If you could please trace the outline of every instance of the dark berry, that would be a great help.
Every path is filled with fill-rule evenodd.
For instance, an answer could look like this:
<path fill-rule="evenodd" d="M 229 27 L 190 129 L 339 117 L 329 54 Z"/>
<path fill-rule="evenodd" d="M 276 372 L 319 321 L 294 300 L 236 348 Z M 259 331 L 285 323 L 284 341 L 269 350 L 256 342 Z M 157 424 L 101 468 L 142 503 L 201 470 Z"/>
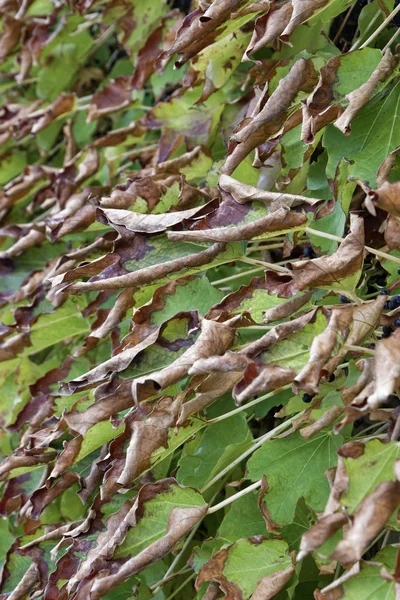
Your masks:
<path fill-rule="evenodd" d="M 397 318 L 394 322 L 394 326 L 397 328 L 400 327 L 400 318 Z"/>
<path fill-rule="evenodd" d="M 384 305 L 384 310 L 391 310 L 391 303 L 390 301 L 386 301 Z"/>
<path fill-rule="evenodd" d="M 389 338 L 392 333 L 393 332 L 392 327 L 388 326 L 389 325 L 384 325 L 382 328 L 382 337 L 385 338 Z"/>
<path fill-rule="evenodd" d="M 397 270 L 397 273 L 400 274 L 400 266 Z"/>
<path fill-rule="evenodd" d="M 317 256 L 312 247 L 308 246 L 304 248 L 303 253 L 304 256 L 309 258 L 312 259 L 316 258 Z"/>
<path fill-rule="evenodd" d="M 392 297 L 391 302 L 391 308 L 392 310 L 397 308 L 400 307 L 400 295 L 396 295 Z"/>
<path fill-rule="evenodd" d="M 345 303 L 349 303 L 350 301 L 346 296 L 342 295 L 338 297 L 340 298 L 339 299 L 340 303 L 344 304 Z"/>
<path fill-rule="evenodd" d="M 375 344 L 373 343 L 368 346 L 368 348 L 372 350 L 375 350 Z"/>
<path fill-rule="evenodd" d="M 329 383 L 333 382 L 335 379 L 335 375 L 332 373 L 330 376 L 328 382 L 329 380 Z"/>
<path fill-rule="evenodd" d="M 387 295 L 389 294 L 388 290 L 384 289 L 383 289 L 379 291 L 379 294 L 382 295 Z"/>
<path fill-rule="evenodd" d="M 303 402 L 308 403 L 310 403 L 312 400 L 312 396 L 310 394 L 306 393 L 304 393 L 302 397 Z"/>

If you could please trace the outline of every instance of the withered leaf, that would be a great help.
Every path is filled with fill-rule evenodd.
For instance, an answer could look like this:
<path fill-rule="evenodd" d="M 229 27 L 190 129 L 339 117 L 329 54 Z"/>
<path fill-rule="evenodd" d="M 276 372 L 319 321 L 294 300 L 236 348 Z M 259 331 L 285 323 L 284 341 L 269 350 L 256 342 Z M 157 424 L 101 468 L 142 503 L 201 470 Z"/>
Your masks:
<path fill-rule="evenodd" d="M 231 227 L 224 227 L 206 230 L 200 230 L 173 232 L 168 232 L 168 238 L 173 241 L 178 241 L 185 240 L 201 242 L 229 242 L 247 240 L 267 232 L 278 231 L 289 229 L 302 225 L 307 221 L 306 216 L 298 213 L 293 213 L 283 208 L 279 208 L 271 214 L 248 224 Z"/>
<path fill-rule="evenodd" d="M 269 600 L 276 596 L 290 580 L 295 570 L 295 566 L 290 566 L 285 569 L 262 578 L 258 583 L 256 588 L 251 597 L 251 600 Z"/>
<path fill-rule="evenodd" d="M 340 349 L 349 334 L 349 327 L 353 319 L 353 307 L 343 307 L 332 310 L 327 327 L 324 332 L 315 337 L 311 345 L 309 361 L 295 377 L 293 387 L 296 394 L 300 389 L 312 394 L 317 394 L 319 390 L 319 384 L 321 377 L 321 372 L 335 350 Z"/>
<path fill-rule="evenodd" d="M 322 516 L 301 538 L 300 550 L 297 556 L 298 561 L 302 560 L 305 556 L 322 546 L 334 533 L 348 522 L 348 517 L 344 511 L 340 511 Z"/>
<path fill-rule="evenodd" d="M 382 529 L 393 512 L 400 504 L 400 482 L 387 481 L 378 485 L 372 493 L 365 497 L 359 508 L 354 515 L 352 525 L 344 531 L 344 535 L 343 540 L 339 542 L 333 554 L 333 558 L 344 563 L 350 563 L 360 560 L 367 546 L 376 536 Z"/>
<path fill-rule="evenodd" d="M 257 109 L 253 115 L 242 123 L 239 129 L 231 138 L 230 152 L 221 171 L 225 174 L 231 175 L 240 162 L 253 150 L 279 131 L 283 125 L 288 115 L 289 108 L 300 90 L 310 88 L 310 83 L 314 82 L 314 70 L 311 63 L 301 57 L 291 68 L 288 74 L 280 80 L 277 88 L 272 94 L 262 109 L 258 113 Z"/>
<path fill-rule="evenodd" d="M 134 287 L 148 284 L 177 271 L 187 268 L 200 266 L 209 262 L 226 248 L 224 243 L 216 243 L 208 248 L 200 252 L 188 255 L 184 257 L 161 263 L 154 267 L 146 267 L 134 272 L 119 276 L 111 277 L 107 279 L 89 282 L 82 282 L 65 285 L 61 284 L 61 290 L 65 290 L 68 293 L 81 294 L 91 290 L 118 289 L 128 287 Z M 59 281 L 54 279 L 53 285 L 58 285 Z"/>
<path fill-rule="evenodd" d="M 144 376 L 133 381 L 132 386 L 132 396 L 137 403 L 144 393 L 151 395 L 156 391 L 158 391 L 178 381 L 187 374 L 192 365 L 199 359 L 215 355 L 222 355 L 232 344 L 235 337 L 235 330 L 232 323 L 228 322 L 223 323 L 202 319 L 201 324 L 201 331 L 200 335 L 194 344 L 176 360 L 167 367 L 148 376 Z"/>
<path fill-rule="evenodd" d="M 295 207 L 301 205 L 313 205 L 321 201 L 319 199 L 309 198 L 305 196 L 274 192 L 262 190 L 255 187 L 238 181 L 228 175 L 222 174 L 219 179 L 219 187 L 223 190 L 231 194 L 236 201 L 240 203 L 244 203 L 254 201 L 261 201 L 266 203 L 270 211 L 273 212 L 282 207 Z"/>
<path fill-rule="evenodd" d="M 371 99 L 371 96 L 378 84 L 388 78 L 397 64 L 397 58 L 393 57 L 390 49 L 387 49 L 378 65 L 366 83 L 345 97 L 349 102 L 348 106 L 340 117 L 335 121 L 334 125 L 348 136 L 351 131 L 351 122 L 364 105 Z"/>
<path fill-rule="evenodd" d="M 392 336 L 386 339 L 381 339 L 377 345 L 373 365 L 375 378 L 375 392 L 368 397 L 368 405 L 372 408 L 377 408 L 391 394 L 397 389 L 400 381 L 400 365 L 398 360 L 400 348 L 400 330 L 396 329 Z"/>
<path fill-rule="evenodd" d="M 292 270 L 294 280 L 299 290 L 303 290 L 311 285 L 317 287 L 326 287 L 334 283 L 338 283 L 361 269 L 363 263 L 364 249 L 364 227 L 362 218 L 352 213 L 350 224 L 351 230 L 339 247 L 337 251 L 331 255 L 325 256 L 307 261 L 294 263 L 290 265 Z"/>
<path fill-rule="evenodd" d="M 168 228 L 194 216 L 200 209 L 198 206 L 184 211 L 180 211 L 164 214 L 142 214 L 120 209 L 109 209 L 101 208 L 97 209 L 97 215 L 99 220 L 113 226 L 121 226 L 133 232 L 148 233 L 154 233 L 162 231 Z"/>

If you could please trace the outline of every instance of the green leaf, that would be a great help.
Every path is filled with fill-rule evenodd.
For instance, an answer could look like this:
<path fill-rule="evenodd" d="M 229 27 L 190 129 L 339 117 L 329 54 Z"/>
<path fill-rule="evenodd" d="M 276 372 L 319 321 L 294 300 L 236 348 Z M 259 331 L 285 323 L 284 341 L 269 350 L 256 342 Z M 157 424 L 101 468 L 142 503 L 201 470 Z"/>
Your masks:
<path fill-rule="evenodd" d="M 277 364 L 285 368 L 291 368 L 298 371 L 308 362 L 309 356 L 309 350 L 314 337 L 326 329 L 327 322 L 326 317 L 320 312 L 318 312 L 314 322 L 308 324 L 304 328 L 285 339 L 278 342 L 267 351 L 260 354 L 262 362 L 266 364 Z"/>
<path fill-rule="evenodd" d="M 342 457 L 349 477 L 349 484 L 348 488 L 341 497 L 341 502 L 351 514 L 357 509 L 365 497 L 371 493 L 378 485 L 384 481 L 395 481 L 394 468 L 395 461 L 400 457 L 400 444 L 396 442 L 383 443 L 379 440 L 375 439 L 368 442 L 365 445 L 363 454 L 357 458 Z"/>
<path fill-rule="evenodd" d="M 380 94 L 374 98 L 364 107 L 360 111 L 352 122 L 352 132 L 348 137 L 332 125 L 328 126 L 323 139 L 323 145 L 327 150 L 329 159 L 327 168 L 329 176 L 333 177 L 337 165 L 342 157 L 352 162 L 349 171 L 349 176 L 366 181 L 374 188 L 376 184 L 376 173 L 380 166 L 390 153 L 397 147 L 400 136 L 400 81 L 390 87 L 383 99 Z"/>
<path fill-rule="evenodd" d="M 135 526 L 129 530 L 122 544 L 118 546 L 114 554 L 115 558 L 131 557 L 136 555 L 152 543 L 166 535 L 167 531 L 169 516 L 173 508 L 182 508 L 201 507 L 205 505 L 204 500 L 199 492 L 191 488 L 183 488 L 175 484 L 171 484 L 168 491 L 160 493 L 145 503 L 143 516 Z"/>
<path fill-rule="evenodd" d="M 253 440 L 244 414 L 239 414 L 228 419 L 208 426 L 203 434 L 193 443 L 188 444 L 184 447 L 182 456 L 179 462 L 178 480 L 185 485 L 191 485 L 201 488 L 218 473 L 250 447 Z"/>
<path fill-rule="evenodd" d="M 249 478 L 253 481 L 260 479 L 265 475 L 269 485 L 268 493 L 264 497 L 273 521 L 280 525 L 287 525 L 292 521 L 298 499 L 303 497 L 307 505 L 316 511 L 322 511 L 329 495 L 329 485 L 324 472 L 337 464 L 337 458 L 336 451 L 342 443 L 342 437 L 334 435 L 328 431 L 322 431 L 310 439 L 305 441 L 298 432 L 284 438 L 267 441 L 248 461 L 247 468 Z"/>
<path fill-rule="evenodd" d="M 218 533 L 220 537 L 232 543 L 240 539 L 258 535 L 268 536 L 266 525 L 257 504 L 258 493 L 249 493 L 233 502 L 229 510 L 223 519 L 219 528 Z"/>
<path fill-rule="evenodd" d="M 242 539 L 227 548 L 227 555 L 221 571 L 221 575 L 216 575 L 214 579 L 220 577 L 225 579 L 232 585 L 236 587 L 244 600 L 250 598 L 260 580 L 278 571 L 283 570 L 291 566 L 291 560 L 287 553 L 287 546 L 285 542 L 276 540 L 264 540 L 260 543 L 254 543 L 249 540 Z M 207 570 L 207 563 L 203 566 L 203 570 Z M 208 579 L 204 574 L 204 580 Z"/>

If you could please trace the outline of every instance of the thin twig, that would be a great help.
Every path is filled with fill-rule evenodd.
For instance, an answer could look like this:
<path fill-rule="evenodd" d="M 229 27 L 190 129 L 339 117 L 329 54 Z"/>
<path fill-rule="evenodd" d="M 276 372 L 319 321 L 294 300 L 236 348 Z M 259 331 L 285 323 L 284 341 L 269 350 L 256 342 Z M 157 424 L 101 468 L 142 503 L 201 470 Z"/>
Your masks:
<path fill-rule="evenodd" d="M 239 259 L 239 260 L 246 263 L 256 265 L 262 266 L 268 269 L 284 273 L 290 273 L 290 270 L 285 267 L 283 267 L 274 263 L 271 263 L 263 261 L 257 259 L 253 259 L 245 257 L 243 257 Z M 400 258 L 399 261 L 400 263 Z"/>
<path fill-rule="evenodd" d="M 212 507 L 208 508 L 207 514 L 211 514 L 232 503 L 241 497 L 260 487 L 263 480 L 259 480 L 246 488 L 240 491 L 221 502 Z"/>
<path fill-rule="evenodd" d="M 377 37 L 383 30 L 393 19 L 400 11 L 400 3 L 388 16 L 383 22 L 371 35 L 360 47 L 360 49 L 364 48 L 365 47 Z"/>
<path fill-rule="evenodd" d="M 286 429 L 291 426 L 293 420 L 302 415 L 304 411 L 301 412 L 294 415 L 279 425 L 256 440 L 251 447 L 244 452 L 208 482 L 200 491 L 202 493 L 216 483 L 219 479 L 223 477 L 237 465 L 250 455 L 266 441 L 274 437 Z"/>

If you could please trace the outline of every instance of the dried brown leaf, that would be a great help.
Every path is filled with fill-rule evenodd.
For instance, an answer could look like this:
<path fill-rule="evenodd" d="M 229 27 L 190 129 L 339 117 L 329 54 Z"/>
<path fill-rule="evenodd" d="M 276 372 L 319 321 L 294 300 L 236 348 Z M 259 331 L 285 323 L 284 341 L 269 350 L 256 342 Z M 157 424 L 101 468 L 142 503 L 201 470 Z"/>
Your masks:
<path fill-rule="evenodd" d="M 131 211 L 118 209 L 109 209 L 97 208 L 97 218 L 99 221 L 112 226 L 121 226 L 132 232 L 145 233 L 154 233 L 164 231 L 168 228 L 192 217 L 204 207 L 196 207 L 184 211 L 180 211 L 162 214 L 146 214 L 136 213 Z"/>
<path fill-rule="evenodd" d="M 400 330 L 398 328 L 388 339 L 382 339 L 377 343 L 374 358 L 375 392 L 368 397 L 368 404 L 370 408 L 375 409 L 391 395 L 399 387 L 400 381 L 400 363 L 399 359 L 400 353 Z"/>
<path fill-rule="evenodd" d="M 264 312 L 263 317 L 263 321 L 267 324 L 273 322 L 282 320 L 296 312 L 310 300 L 313 294 L 313 290 L 302 294 L 297 295 L 283 303 L 271 308 Z"/>
<path fill-rule="evenodd" d="M 351 563 L 360 560 L 368 545 L 378 534 L 382 529 L 393 512 L 400 504 L 400 482 L 387 481 L 379 484 L 371 494 L 364 498 L 360 506 L 354 515 L 352 526 L 345 530 L 343 540 L 339 542 L 332 556 L 335 560 L 339 560 L 343 563 Z"/>
<path fill-rule="evenodd" d="M 302 535 L 299 552 L 297 556 L 297 561 L 301 560 L 310 553 L 322 546 L 335 532 L 348 522 L 348 517 L 344 511 L 329 514 L 321 517 L 306 533 Z"/>
<path fill-rule="evenodd" d="M 290 1 L 280 4 L 276 4 L 272 2 L 269 12 L 257 18 L 251 40 L 246 50 L 242 60 L 251 60 L 250 56 L 265 46 L 275 41 L 283 32 L 289 23 L 293 12 L 293 5 Z"/>
<path fill-rule="evenodd" d="M 271 574 L 258 581 L 257 586 L 251 597 L 251 600 L 270 600 L 276 596 L 290 580 L 295 570 L 295 566 L 290 566 L 283 570 Z"/>
<path fill-rule="evenodd" d="M 150 267 L 143 268 L 137 271 L 123 275 L 96 281 L 81 282 L 67 285 L 61 285 L 61 291 L 65 290 L 68 293 L 81 294 L 91 290 L 116 289 L 130 287 L 143 286 L 178 271 L 188 268 L 200 266 L 208 263 L 225 249 L 225 243 L 216 243 L 205 250 Z M 59 280 L 54 280 L 52 285 L 58 285 Z"/>
<path fill-rule="evenodd" d="M 389 49 L 387 49 L 378 65 L 371 75 L 366 83 L 345 97 L 349 102 L 348 106 L 340 117 L 335 121 L 334 125 L 347 136 L 351 133 L 351 122 L 364 105 L 370 100 L 373 93 L 378 84 L 386 80 L 393 71 L 397 64 L 398 59 L 394 57 Z"/>
<path fill-rule="evenodd" d="M 116 111 L 128 106 L 131 101 L 131 86 L 130 79 L 127 75 L 126 76 L 118 77 L 110 82 L 100 91 L 95 93 L 92 98 L 88 111 L 87 122 L 91 122 L 106 114 Z"/>
<path fill-rule="evenodd" d="M 349 327 L 353 319 L 353 307 L 339 307 L 332 310 L 327 327 L 323 332 L 315 337 L 310 348 L 310 354 L 308 362 L 294 379 L 293 390 L 297 395 L 301 389 L 310 394 L 317 394 L 319 391 L 319 385 L 322 373 L 324 367 L 331 357 L 332 353 L 338 350 L 343 344 L 349 334 Z"/>
<path fill-rule="evenodd" d="M 253 362 L 246 369 L 243 374 L 243 378 L 235 386 L 233 394 L 237 404 L 242 404 L 244 400 L 252 396 L 262 394 L 288 384 L 292 382 L 297 372 L 292 369 L 286 369 L 277 365 L 264 365 L 259 363 Z"/>
<path fill-rule="evenodd" d="M 194 344 L 176 360 L 167 367 L 161 370 L 134 380 L 132 383 L 132 396 L 137 403 L 144 394 L 151 395 L 155 392 L 175 383 L 187 375 L 191 367 L 197 360 L 211 356 L 218 355 L 222 355 L 232 344 L 235 338 L 235 330 L 231 322 L 220 323 L 204 319 L 201 322 L 201 331 L 200 335 Z"/>
<path fill-rule="evenodd" d="M 238 181 L 228 175 L 222 174 L 219 179 L 219 187 L 224 191 L 229 193 L 238 202 L 242 204 L 247 202 L 256 201 L 265 202 L 271 213 L 282 207 L 295 207 L 301 205 L 313 205 L 321 202 L 319 199 L 309 198 L 305 196 L 274 192 L 262 190 L 255 187 Z"/>
<path fill-rule="evenodd" d="M 309 286 L 320 287 L 326 287 L 334 283 L 338 283 L 361 269 L 363 263 L 364 249 L 364 227 L 362 218 L 353 213 L 351 213 L 350 231 L 335 253 L 306 261 L 301 261 L 290 265 L 296 285 L 299 290 L 303 290 Z"/>
<path fill-rule="evenodd" d="M 288 74 L 280 80 L 277 88 L 272 94 L 262 109 L 258 111 L 258 107 L 252 116 L 244 121 L 237 132 L 232 137 L 230 141 L 229 154 L 221 171 L 225 174 L 230 175 L 245 157 L 258 146 L 262 144 L 273 135 L 278 133 L 287 119 L 289 110 L 299 91 L 312 89 L 311 85 L 315 82 L 316 76 L 312 63 L 301 57 L 291 68 Z"/>
<path fill-rule="evenodd" d="M 167 447 L 169 428 L 175 426 L 180 408 L 181 403 L 179 398 L 173 399 L 168 397 L 161 399 L 147 416 L 145 420 L 138 421 L 136 420 L 128 421 L 131 432 L 131 438 L 126 453 L 126 460 L 124 468 L 117 482 L 121 486 L 126 487 L 132 484 L 135 479 L 145 470 L 151 466 L 151 457 L 154 451 L 162 446 Z"/>
<path fill-rule="evenodd" d="M 174 232 L 167 231 L 168 239 L 175 241 L 180 241 L 184 240 L 202 242 L 230 242 L 248 240 L 267 232 L 278 231 L 289 229 L 303 225 L 307 220 L 306 216 L 298 213 L 292 213 L 284 208 L 280 208 L 271 214 L 265 217 L 244 225 L 237 225 L 234 227 L 224 227 L 211 229 Z"/>

